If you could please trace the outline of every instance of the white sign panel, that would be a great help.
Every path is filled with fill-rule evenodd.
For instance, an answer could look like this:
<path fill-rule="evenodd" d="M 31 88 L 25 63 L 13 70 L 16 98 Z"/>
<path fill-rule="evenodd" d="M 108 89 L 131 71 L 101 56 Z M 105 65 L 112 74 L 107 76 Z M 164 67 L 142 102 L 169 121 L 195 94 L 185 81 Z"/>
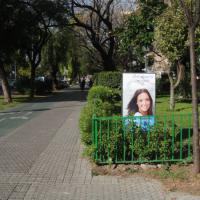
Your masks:
<path fill-rule="evenodd" d="M 156 85 L 155 78 L 155 74 L 141 73 L 123 73 L 123 116 L 133 115 L 136 116 L 154 115 L 155 113 L 155 89 Z"/>

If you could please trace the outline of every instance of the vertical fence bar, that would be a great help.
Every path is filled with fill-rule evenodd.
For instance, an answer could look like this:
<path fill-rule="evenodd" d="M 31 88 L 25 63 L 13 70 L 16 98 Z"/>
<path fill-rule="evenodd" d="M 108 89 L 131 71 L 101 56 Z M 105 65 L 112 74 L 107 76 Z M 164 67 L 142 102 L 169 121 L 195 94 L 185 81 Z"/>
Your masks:
<path fill-rule="evenodd" d="M 183 117 L 184 116 L 180 115 L 180 128 L 181 126 L 180 135 L 180 158 L 182 161 L 183 156 L 182 158 L 183 154 L 183 136 L 182 138 L 183 130 Z"/>
<path fill-rule="evenodd" d="M 156 140 L 156 151 L 155 160 L 158 160 L 158 140 Z M 158 120 L 156 114 L 155 116 L 155 127 L 157 127 L 157 122 Z M 156 137 L 158 134 L 156 130 L 156 132 Z"/>
<path fill-rule="evenodd" d="M 95 144 L 96 150 L 95 153 L 96 151 L 95 156 L 95 160 L 98 160 L 98 121 L 96 117 L 95 118 L 95 123 L 94 121 L 95 129 Z"/>
<path fill-rule="evenodd" d="M 166 146 L 167 138 L 166 133 L 167 135 L 166 131 L 167 133 L 167 117 L 168 116 L 164 115 L 164 160 L 166 160 Z"/>
<path fill-rule="evenodd" d="M 149 148 L 150 140 L 150 117 L 153 117 L 151 116 L 147 116 L 147 123 L 148 121 L 147 128 L 147 138 L 148 146 Z"/>
<path fill-rule="evenodd" d="M 174 116 L 174 112 L 172 115 L 172 156 L 171 157 L 173 162 L 174 158 L 174 141 L 175 137 L 174 139 L 175 133 L 175 129 Z"/>
<path fill-rule="evenodd" d="M 127 160 L 125 159 L 126 151 L 125 139 L 126 133 L 126 127 L 124 117 L 123 118 L 123 161 Z"/>
<path fill-rule="evenodd" d="M 142 121 L 141 117 L 142 116 L 137 116 L 137 119 L 139 117 L 139 126 L 142 127 Z M 142 158 L 141 160 L 141 151 L 138 152 L 140 152 L 139 155 L 139 160 L 141 163 Z M 141 142 L 140 140 L 139 142 Z M 140 136 L 140 138 L 141 138 L 141 137 Z"/>
<path fill-rule="evenodd" d="M 117 119 L 116 117 L 115 124 L 115 163 L 117 163 L 118 157 L 117 159 L 118 149 L 117 147 L 118 143 L 117 145 L 118 137 L 117 139 L 118 128 L 118 124 Z"/>
<path fill-rule="evenodd" d="M 92 144 L 96 147 L 95 139 L 96 137 L 96 133 L 97 135 L 95 125 L 96 116 L 97 115 L 93 114 L 92 119 Z M 95 153 L 93 154 L 93 158 L 95 161 L 95 157 L 97 149 L 98 148 L 95 148 Z"/>
<path fill-rule="evenodd" d="M 104 161 L 102 159 L 102 121 L 100 118 L 99 123 L 99 144 L 100 142 L 99 146 L 100 150 L 99 152 L 100 156 L 99 154 L 100 160 L 100 162 Z"/>
<path fill-rule="evenodd" d="M 95 131 L 94 122 L 95 116 L 93 114 L 92 119 L 92 144 L 94 144 Z"/>
<path fill-rule="evenodd" d="M 108 151 L 108 160 L 110 157 L 110 121 L 108 118 L 107 123 L 107 137 L 108 147 L 107 145 Z"/>
<path fill-rule="evenodd" d="M 133 126 L 134 128 L 134 121 L 132 117 L 131 119 L 131 133 L 130 131 L 131 137 L 131 161 L 133 161 L 134 157 L 133 153 L 134 141 L 133 137 L 134 135 L 134 131 Z"/>

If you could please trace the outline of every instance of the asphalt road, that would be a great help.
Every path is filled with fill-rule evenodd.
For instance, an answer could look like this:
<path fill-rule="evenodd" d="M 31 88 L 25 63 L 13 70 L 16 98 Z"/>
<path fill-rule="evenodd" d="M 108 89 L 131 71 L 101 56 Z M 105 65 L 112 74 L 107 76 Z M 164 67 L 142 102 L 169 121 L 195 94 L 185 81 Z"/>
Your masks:
<path fill-rule="evenodd" d="M 72 89 L 67 89 L 59 92 L 53 95 L 47 97 L 43 97 L 36 100 L 35 101 L 22 104 L 14 108 L 5 111 L 0 111 L 0 137 L 5 135 L 11 132 L 16 129 L 42 112 L 48 110 L 52 108 L 55 102 L 60 101 L 68 101 L 72 99 L 72 98 L 76 100 L 76 97 L 73 92 L 75 90 L 80 90 L 77 88 L 70 88 Z M 83 99 L 85 99 L 85 95 L 84 94 Z"/>

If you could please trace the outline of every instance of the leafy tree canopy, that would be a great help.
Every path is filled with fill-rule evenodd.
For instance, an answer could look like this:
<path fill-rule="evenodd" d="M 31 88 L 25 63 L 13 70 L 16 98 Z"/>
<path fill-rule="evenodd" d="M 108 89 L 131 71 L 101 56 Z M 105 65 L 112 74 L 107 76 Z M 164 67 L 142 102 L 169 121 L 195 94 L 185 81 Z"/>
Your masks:
<path fill-rule="evenodd" d="M 156 22 L 155 35 L 154 33 L 155 43 L 156 49 L 164 55 L 172 63 L 176 61 L 181 59 L 184 55 L 186 51 L 188 48 L 188 42 L 187 37 L 188 37 L 186 24 L 183 11 L 178 7 L 175 5 L 171 6 L 173 7 L 168 7 L 162 15 L 157 18 Z"/>
<path fill-rule="evenodd" d="M 166 6 L 164 3 L 155 1 L 146 1 L 140 0 L 138 6 L 139 4 L 138 9 L 129 16 L 127 21 L 126 28 L 123 29 L 119 37 L 120 37 L 120 50 L 121 54 L 127 57 L 129 58 L 127 59 L 133 60 L 133 59 L 137 61 L 137 63 L 142 64 L 141 62 L 143 62 L 143 58 L 146 52 L 146 49 L 150 49 L 152 47 L 152 43 L 154 39 L 154 34 L 155 18 L 162 13 Z"/>

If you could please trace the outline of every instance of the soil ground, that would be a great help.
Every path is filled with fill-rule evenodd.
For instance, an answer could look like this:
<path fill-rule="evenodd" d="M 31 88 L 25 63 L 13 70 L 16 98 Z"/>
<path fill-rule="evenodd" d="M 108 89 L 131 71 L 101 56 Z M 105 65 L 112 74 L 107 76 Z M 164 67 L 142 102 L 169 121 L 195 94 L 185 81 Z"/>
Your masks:
<path fill-rule="evenodd" d="M 100 166 L 96 165 L 93 165 L 92 170 L 93 175 L 105 175 L 126 176 L 142 176 L 150 178 L 156 179 L 162 182 L 164 186 L 167 191 L 173 191 L 173 192 L 177 191 L 189 193 L 193 195 L 200 195 L 200 174 L 194 176 L 192 172 L 192 168 L 193 168 L 192 164 L 185 165 L 170 165 L 172 166 L 164 165 L 147 165 L 144 164 L 140 165 L 104 165 Z"/>

